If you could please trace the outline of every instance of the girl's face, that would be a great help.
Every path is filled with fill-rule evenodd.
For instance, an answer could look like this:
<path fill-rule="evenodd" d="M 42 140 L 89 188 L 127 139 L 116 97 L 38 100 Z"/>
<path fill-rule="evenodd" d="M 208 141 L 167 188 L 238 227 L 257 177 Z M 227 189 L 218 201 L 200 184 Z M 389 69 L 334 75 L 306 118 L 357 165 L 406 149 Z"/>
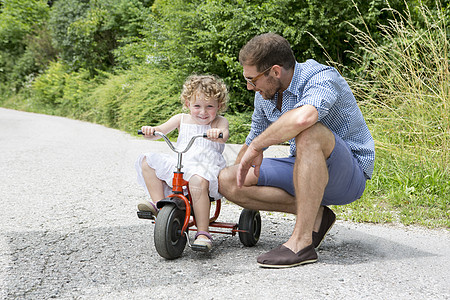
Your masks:
<path fill-rule="evenodd" d="M 187 101 L 186 106 L 189 108 L 191 117 L 197 124 L 202 125 L 207 125 L 211 123 L 216 117 L 219 109 L 219 105 L 218 101 L 214 99 L 206 102 L 204 94 L 198 92 L 193 100 Z"/>

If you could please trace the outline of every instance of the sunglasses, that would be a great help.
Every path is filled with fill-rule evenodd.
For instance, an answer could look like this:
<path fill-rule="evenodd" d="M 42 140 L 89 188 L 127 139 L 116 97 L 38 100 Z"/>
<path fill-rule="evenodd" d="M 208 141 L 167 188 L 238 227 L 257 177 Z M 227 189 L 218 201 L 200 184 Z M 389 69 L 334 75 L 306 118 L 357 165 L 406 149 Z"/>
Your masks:
<path fill-rule="evenodd" d="M 272 66 L 270 67 L 258 74 L 254 77 L 253 78 L 249 78 L 244 76 L 244 78 L 247 82 L 249 84 L 256 88 L 256 81 L 266 73 L 271 70 Z"/>

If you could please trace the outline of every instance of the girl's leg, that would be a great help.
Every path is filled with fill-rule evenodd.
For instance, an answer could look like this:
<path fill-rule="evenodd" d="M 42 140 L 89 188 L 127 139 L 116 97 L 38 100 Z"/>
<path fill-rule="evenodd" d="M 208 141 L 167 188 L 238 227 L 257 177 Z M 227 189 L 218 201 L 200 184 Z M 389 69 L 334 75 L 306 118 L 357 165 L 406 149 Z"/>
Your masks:
<path fill-rule="evenodd" d="M 210 211 L 209 186 L 209 182 L 205 179 L 197 175 L 195 175 L 190 178 L 189 183 L 189 188 L 193 201 L 193 206 L 195 217 L 196 224 L 198 231 L 203 231 L 208 232 L 209 227 Z M 203 235 L 199 235 L 198 237 L 208 238 L 207 236 Z"/>
<path fill-rule="evenodd" d="M 141 167 L 142 169 L 142 173 L 146 187 L 151 197 L 153 204 L 164 198 L 164 182 L 157 177 L 154 169 L 149 166 L 146 160 L 145 156 L 142 161 Z M 141 203 L 137 206 L 139 210 L 148 210 L 157 213 L 156 209 L 155 205 L 149 206 L 152 203 L 145 204 L 147 203 Z"/>

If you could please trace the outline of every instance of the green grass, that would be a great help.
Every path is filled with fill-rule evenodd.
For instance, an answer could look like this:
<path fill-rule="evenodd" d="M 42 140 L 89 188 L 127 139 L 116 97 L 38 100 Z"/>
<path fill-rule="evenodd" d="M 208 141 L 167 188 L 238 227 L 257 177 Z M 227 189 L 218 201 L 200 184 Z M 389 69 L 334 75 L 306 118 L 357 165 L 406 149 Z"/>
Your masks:
<path fill-rule="evenodd" d="M 336 208 L 341 218 L 360 222 L 416 224 L 428 227 L 450 227 L 450 170 L 449 166 L 450 148 L 449 102 L 450 96 L 449 77 L 449 62 L 448 19 L 443 13 L 434 15 L 425 7 L 420 8 L 420 20 L 412 20 L 409 12 L 401 13 L 392 11 L 392 19 L 389 26 L 381 28 L 387 42 L 383 45 L 377 45 L 368 33 L 361 31 L 355 37 L 360 45 L 365 51 L 365 57 L 371 57 L 370 63 L 363 57 L 355 57 L 361 61 L 361 67 L 356 80 L 351 83 L 375 140 L 376 152 L 376 161 L 373 179 L 368 182 L 365 194 L 360 200 L 346 207 Z M 417 21 L 426 25 L 420 29 L 416 29 Z"/>

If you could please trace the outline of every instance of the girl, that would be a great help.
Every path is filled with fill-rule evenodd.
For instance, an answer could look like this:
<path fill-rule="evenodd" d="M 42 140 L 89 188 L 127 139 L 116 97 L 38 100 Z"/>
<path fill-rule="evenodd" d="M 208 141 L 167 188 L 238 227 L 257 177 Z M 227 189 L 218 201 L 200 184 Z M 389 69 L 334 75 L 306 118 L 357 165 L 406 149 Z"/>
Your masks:
<path fill-rule="evenodd" d="M 141 129 L 147 139 L 159 139 L 152 134 L 157 131 L 167 134 L 175 129 L 179 129 L 179 134 L 176 147 L 183 150 L 193 135 L 207 132 L 207 139 L 196 139 L 192 147 L 183 157 L 184 179 L 189 181 L 189 188 L 192 197 L 197 229 L 194 245 L 193 249 L 199 248 L 208 251 L 212 248 L 212 238 L 208 231 L 210 211 L 210 196 L 216 200 L 222 197 L 218 191 L 218 173 L 227 165 L 223 156 L 224 144 L 229 136 L 227 119 L 217 114 L 225 111 L 228 98 L 227 88 L 222 80 L 214 76 L 206 75 L 192 75 L 184 83 L 181 98 L 182 105 L 189 110 L 190 114 L 177 114 L 164 123 L 155 127 L 144 125 Z M 138 203 L 138 210 L 143 211 L 151 211 L 156 217 L 158 210 L 155 203 L 167 196 L 171 191 L 173 171 L 177 163 L 176 155 L 153 153 L 147 153 L 140 156 L 136 162 L 136 169 L 138 173 L 138 182 L 146 188 L 152 200 Z M 219 138 L 221 132 L 223 137 Z"/>

